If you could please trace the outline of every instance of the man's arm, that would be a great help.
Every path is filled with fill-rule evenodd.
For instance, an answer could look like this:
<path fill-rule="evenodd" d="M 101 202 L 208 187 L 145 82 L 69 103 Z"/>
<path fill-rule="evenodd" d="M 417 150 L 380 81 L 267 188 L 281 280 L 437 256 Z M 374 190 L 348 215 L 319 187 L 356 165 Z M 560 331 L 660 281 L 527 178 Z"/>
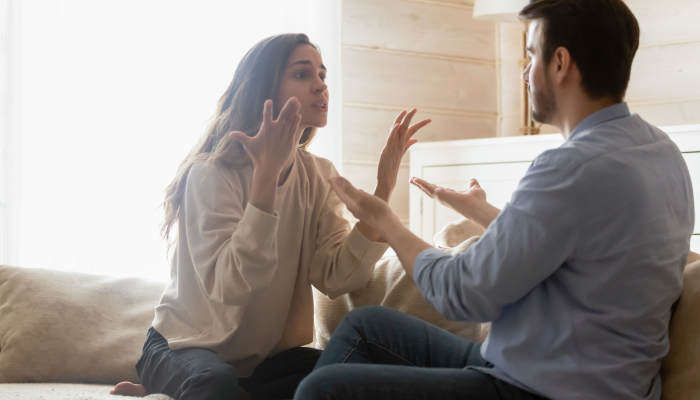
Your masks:
<path fill-rule="evenodd" d="M 447 318 L 454 320 L 489 321 L 497 318 L 506 306 L 519 300 L 563 265 L 576 250 L 581 223 L 577 210 L 581 209 L 582 194 L 577 190 L 576 179 L 564 168 L 542 162 L 531 168 L 520 183 L 510 203 L 499 215 L 484 208 L 479 212 L 468 210 L 464 213 L 473 218 L 481 218 L 480 224 L 488 226 L 487 231 L 467 252 L 453 256 L 430 246 L 406 231 L 386 203 L 375 197 L 355 189 L 342 177 L 332 183 L 341 198 L 356 217 L 375 227 L 395 249 L 408 274 L 412 276 L 425 299 Z"/>

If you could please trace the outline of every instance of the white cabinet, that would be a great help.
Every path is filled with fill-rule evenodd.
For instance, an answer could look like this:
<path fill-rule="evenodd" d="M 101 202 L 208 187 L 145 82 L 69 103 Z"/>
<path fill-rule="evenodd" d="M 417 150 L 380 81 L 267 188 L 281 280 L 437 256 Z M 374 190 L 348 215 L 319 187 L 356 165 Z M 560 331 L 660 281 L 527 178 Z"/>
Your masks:
<path fill-rule="evenodd" d="M 430 182 L 457 190 L 466 189 L 470 179 L 477 178 L 487 194 L 487 200 L 493 205 L 501 209 L 509 201 L 519 181 L 525 174 L 533 159 L 545 150 L 559 147 L 563 142 L 562 135 L 550 135 L 528 136 L 422 143 L 414 145 L 411 149 L 411 176 L 420 177 Z M 695 234 L 691 240 L 691 249 L 696 252 L 700 252 L 700 125 L 692 125 L 663 128 L 679 147 L 688 165 L 695 193 L 695 207 L 696 211 Z M 431 244 L 432 238 L 445 224 L 462 217 L 456 213 L 442 206 L 412 186 L 410 190 L 410 227 L 413 232 Z"/>

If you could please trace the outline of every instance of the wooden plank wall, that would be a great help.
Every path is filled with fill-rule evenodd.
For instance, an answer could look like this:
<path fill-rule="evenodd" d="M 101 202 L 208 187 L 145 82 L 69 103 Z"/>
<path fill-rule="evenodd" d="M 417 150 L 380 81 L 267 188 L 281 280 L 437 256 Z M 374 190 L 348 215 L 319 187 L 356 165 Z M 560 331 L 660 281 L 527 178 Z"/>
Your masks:
<path fill-rule="evenodd" d="M 632 112 L 638 113 L 647 121 L 658 126 L 700 124 L 700 26 L 697 22 L 700 17 L 700 0 L 625 0 L 637 18 L 641 29 L 640 47 L 636 56 L 626 98 Z M 499 107 L 501 111 L 499 118 L 499 136 L 513 136 L 519 134 L 520 102 L 520 68 L 518 64 L 522 34 L 521 27 L 515 24 L 499 24 L 497 43 L 499 47 Z M 544 125 L 541 133 L 555 133 L 558 129 Z"/>
<path fill-rule="evenodd" d="M 700 0 L 627 0 L 626 2 L 639 21 L 641 32 L 641 42 L 632 70 L 632 75 L 626 98 L 631 110 L 638 113 L 647 121 L 658 126 L 700 124 L 700 26 L 697 22 L 700 18 Z"/>
<path fill-rule="evenodd" d="M 343 173 L 353 183 L 364 190 L 371 191 L 376 183 L 377 162 L 394 118 L 402 109 L 419 108 L 418 119 L 431 118 L 433 122 L 416 136 L 421 141 L 438 141 L 496 136 L 498 116 L 496 54 L 496 24 L 471 19 L 473 0 L 344 0 L 342 33 L 343 54 Z M 390 203 L 395 213 L 408 225 L 408 186 L 409 172 L 407 155 L 403 162 L 397 186 Z"/>

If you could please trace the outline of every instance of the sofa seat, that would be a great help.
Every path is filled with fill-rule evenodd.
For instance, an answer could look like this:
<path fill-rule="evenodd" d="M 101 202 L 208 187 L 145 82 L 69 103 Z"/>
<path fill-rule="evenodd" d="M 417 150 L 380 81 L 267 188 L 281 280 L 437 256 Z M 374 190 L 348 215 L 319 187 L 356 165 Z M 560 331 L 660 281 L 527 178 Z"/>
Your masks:
<path fill-rule="evenodd" d="M 88 384 L 46 383 L 6 383 L 0 385 L 0 398 L 10 400 L 36 400 L 40 399 L 71 400 L 112 400 L 123 399 L 126 397 L 110 395 L 109 392 L 113 389 L 114 385 Z M 160 394 L 153 394 L 146 397 L 146 399 L 159 400 L 171 400 L 170 397 Z"/>

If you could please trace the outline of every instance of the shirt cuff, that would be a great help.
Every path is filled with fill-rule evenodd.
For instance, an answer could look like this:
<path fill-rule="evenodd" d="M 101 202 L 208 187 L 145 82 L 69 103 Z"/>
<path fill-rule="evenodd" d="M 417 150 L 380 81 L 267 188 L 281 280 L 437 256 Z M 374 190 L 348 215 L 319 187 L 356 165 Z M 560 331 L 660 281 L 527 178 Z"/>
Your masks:
<path fill-rule="evenodd" d="M 279 216 L 270 214 L 261 210 L 248 202 L 244 211 L 244 214 L 239 223 L 237 230 L 242 230 L 246 241 L 260 244 L 267 243 L 276 238 L 276 234 L 279 221 Z"/>
<path fill-rule="evenodd" d="M 420 252 L 415 261 L 413 272 L 414 280 L 420 291 L 424 294 L 424 289 L 429 289 L 423 287 L 422 283 L 429 280 L 425 279 L 432 269 L 440 259 L 453 256 L 451 254 L 439 249 L 433 248 L 429 248 Z"/>
<path fill-rule="evenodd" d="M 366 238 L 359 230 L 355 224 L 346 240 L 351 253 L 364 262 L 370 262 L 373 264 L 381 258 L 389 247 L 388 243 L 374 242 Z"/>

